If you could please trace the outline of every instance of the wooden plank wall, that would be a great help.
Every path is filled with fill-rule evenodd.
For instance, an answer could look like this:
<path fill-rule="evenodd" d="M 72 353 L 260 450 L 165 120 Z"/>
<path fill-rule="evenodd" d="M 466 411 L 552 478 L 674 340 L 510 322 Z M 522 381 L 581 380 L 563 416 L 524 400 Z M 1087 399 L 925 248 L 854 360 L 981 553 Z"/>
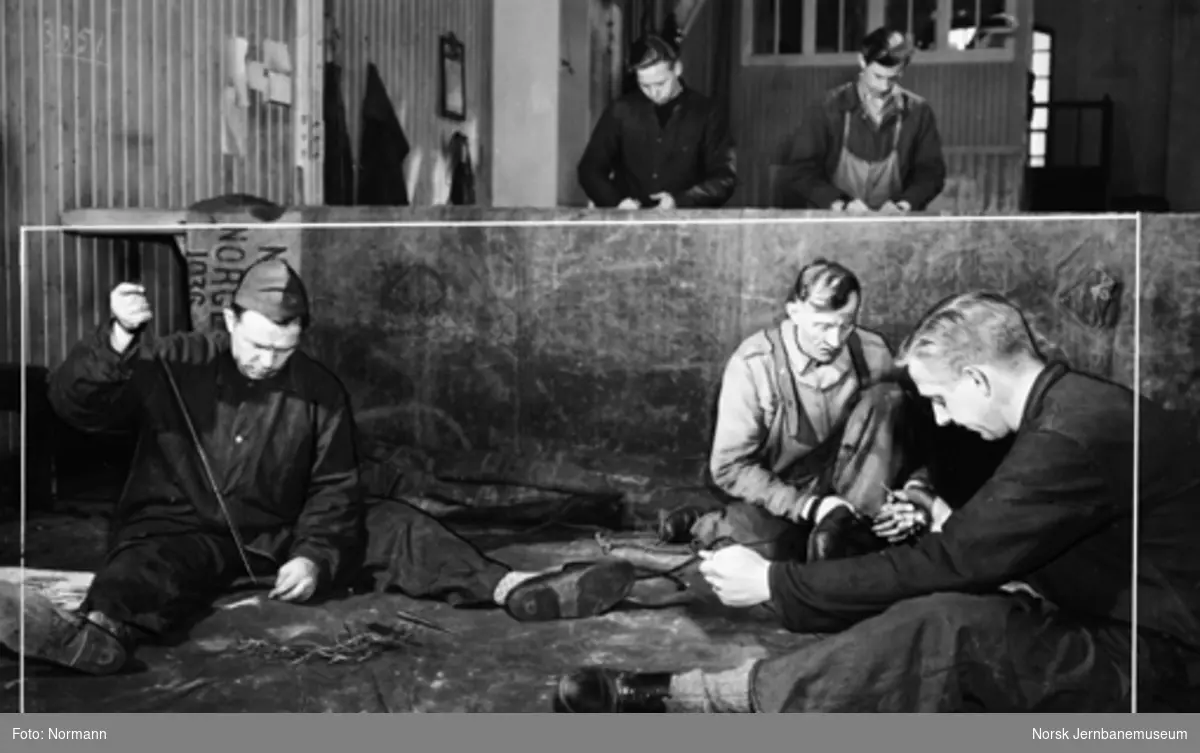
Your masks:
<path fill-rule="evenodd" d="M 245 192 L 287 204 L 293 200 L 291 108 L 251 100 L 246 157 L 222 156 L 220 96 L 227 67 L 221 54 L 225 38 L 235 35 L 248 39 L 253 60 L 267 38 L 293 45 L 295 0 L 6 0 L 2 11 L 0 99 L 0 172 L 3 176 L 0 224 L 0 362 L 19 363 L 18 228 L 22 225 L 57 225 L 64 210 L 97 207 L 177 207 L 227 192 Z M 70 347 L 106 313 L 108 292 L 115 283 L 138 271 L 156 299 L 157 326 L 165 331 L 186 326 L 186 294 L 178 261 L 160 244 L 131 245 L 44 232 L 29 236 L 29 352 L 33 365 L 56 366 Z M 14 414 L 0 414 L 0 454 L 17 446 L 18 423 Z"/>

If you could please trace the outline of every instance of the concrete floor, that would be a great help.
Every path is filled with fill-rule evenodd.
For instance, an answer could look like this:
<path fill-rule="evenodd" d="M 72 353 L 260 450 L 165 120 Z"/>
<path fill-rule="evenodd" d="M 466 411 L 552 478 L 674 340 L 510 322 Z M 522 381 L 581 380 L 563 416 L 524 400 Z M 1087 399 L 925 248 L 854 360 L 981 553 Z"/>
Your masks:
<path fill-rule="evenodd" d="M 231 594 L 177 646 L 147 647 L 137 653 L 137 666 L 117 677 L 93 678 L 27 663 L 26 710 L 41 712 L 550 712 L 552 686 L 560 674 L 580 664 L 601 663 L 642 670 L 732 667 L 747 659 L 783 651 L 803 640 L 776 627 L 771 616 L 760 610 L 733 610 L 723 607 L 692 571 L 686 579 L 697 594 L 692 603 L 661 610 L 620 610 L 598 618 L 550 624 L 521 624 L 498 610 L 457 610 L 443 604 L 415 601 L 399 595 L 360 595 L 311 607 L 271 603 L 246 592 Z M 243 639 L 332 642 L 348 622 L 397 623 L 396 609 L 431 620 L 454 632 L 449 636 L 425 631 L 419 644 L 356 664 L 292 663 L 247 655 L 232 649 Z M 27 531 L 27 567 L 92 571 L 101 558 L 106 521 L 93 513 L 58 514 L 33 517 Z M 600 555 L 591 534 L 575 533 L 571 539 L 515 543 L 502 532 L 465 532 L 482 548 L 515 567 L 536 568 Z M 0 712 L 17 710 L 18 664 L 11 655 L 0 657 Z M 16 564 L 20 532 L 16 522 L 0 524 L 0 547 L 7 564 Z"/>

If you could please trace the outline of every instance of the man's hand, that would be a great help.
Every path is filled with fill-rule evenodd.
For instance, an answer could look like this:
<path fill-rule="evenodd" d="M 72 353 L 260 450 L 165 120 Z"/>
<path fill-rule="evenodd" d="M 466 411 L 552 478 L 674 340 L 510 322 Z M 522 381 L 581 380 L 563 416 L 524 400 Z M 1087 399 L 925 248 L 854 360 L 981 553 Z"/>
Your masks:
<path fill-rule="evenodd" d="M 878 210 L 880 214 L 889 215 L 907 214 L 911 210 L 911 206 L 906 202 L 895 202 L 889 201 Z"/>
<path fill-rule="evenodd" d="M 771 597 L 769 583 L 769 561 L 750 549 L 740 545 L 734 545 L 715 551 L 700 551 L 699 556 L 704 560 L 698 569 L 723 604 L 733 607 L 752 607 L 769 601 Z"/>
<path fill-rule="evenodd" d="M 637 200 L 630 198 L 626 198 L 619 203 L 616 208 L 622 210 L 633 210 L 640 209 L 641 205 Z"/>
<path fill-rule="evenodd" d="M 656 209 L 669 210 L 676 208 L 676 203 L 672 195 L 667 192 L 659 192 L 650 197 L 658 202 Z"/>
<path fill-rule="evenodd" d="M 904 489 L 892 492 L 894 501 L 911 504 L 926 510 L 930 516 L 930 526 L 929 530 L 936 533 L 941 531 L 944 525 L 954 511 L 945 500 L 933 493 L 920 486 L 910 486 Z"/>
<path fill-rule="evenodd" d="M 856 199 L 846 204 L 845 209 L 846 212 L 852 214 L 865 214 L 870 212 L 870 209 L 862 200 Z"/>
<path fill-rule="evenodd" d="M 875 535 L 893 544 L 901 542 L 918 533 L 930 522 L 927 511 L 908 501 L 896 499 L 884 504 L 874 519 L 872 529 Z"/>
<path fill-rule="evenodd" d="M 110 336 L 110 343 L 114 351 L 122 354 L 132 341 L 136 331 L 153 318 L 153 313 L 145 293 L 145 287 L 135 283 L 125 282 L 117 285 L 110 294 L 110 312 L 116 323 Z"/>
<path fill-rule="evenodd" d="M 318 569 L 316 563 L 305 557 L 295 557 L 285 564 L 279 569 L 273 590 L 268 594 L 268 598 L 291 602 L 302 602 L 308 600 L 315 593 L 317 585 Z"/>

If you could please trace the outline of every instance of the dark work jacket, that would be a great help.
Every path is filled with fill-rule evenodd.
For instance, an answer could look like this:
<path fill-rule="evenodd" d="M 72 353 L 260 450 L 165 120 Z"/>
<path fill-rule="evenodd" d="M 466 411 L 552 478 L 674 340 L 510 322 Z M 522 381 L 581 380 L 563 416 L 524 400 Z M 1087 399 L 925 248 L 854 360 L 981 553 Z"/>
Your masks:
<path fill-rule="evenodd" d="M 110 535 L 112 548 L 136 537 L 207 531 L 226 536 L 229 531 L 157 355 L 168 363 L 246 547 L 282 564 L 293 556 L 305 556 L 317 563 L 325 578 L 340 578 L 361 554 L 365 536 L 365 502 L 361 491 L 352 416 L 341 381 L 301 351 L 294 354 L 280 374 L 257 384 L 241 375 L 230 353 L 228 332 L 187 333 L 161 338 L 141 334 L 122 356 L 108 345 L 112 324 L 106 324 L 78 344 L 51 377 L 49 396 L 55 411 L 68 423 L 84 432 L 135 429 L 139 435 L 130 474 L 118 503 Z"/>
<path fill-rule="evenodd" d="M 935 534 L 927 534 L 911 547 L 894 547 L 863 557 L 810 563 L 774 563 L 770 569 L 771 598 L 787 629 L 799 632 L 836 631 L 883 611 L 900 600 L 941 592 L 992 593 L 1009 581 L 1025 581 L 1065 612 L 1085 621 L 1131 623 L 1134 484 L 1140 493 L 1139 630 L 1164 634 L 1193 647 L 1200 647 L 1200 559 L 1195 554 L 1200 537 L 1200 472 L 1195 428 L 1147 400 L 1140 401 L 1140 479 L 1134 477 L 1134 396 L 1130 389 L 1054 364 L 1036 380 L 1012 447 L 991 479 Z"/>
<path fill-rule="evenodd" d="M 626 198 L 634 198 L 644 206 L 654 205 L 653 193 L 669 192 L 680 208 L 720 207 L 728 202 L 736 186 L 736 149 L 725 120 L 712 100 L 685 86 L 665 128 L 660 127 L 654 104 L 639 90 L 629 93 L 611 104 L 601 115 L 578 166 L 577 175 L 584 192 L 597 207 L 613 208 Z"/>
<path fill-rule="evenodd" d="M 908 201 L 916 212 L 925 209 L 943 190 L 947 173 L 940 137 L 933 110 L 924 99 L 906 90 L 898 90 L 898 108 L 877 127 L 865 113 L 854 81 L 831 90 L 805 112 L 792 146 L 788 168 L 792 198 L 810 208 L 829 209 L 835 201 L 849 199 L 832 182 L 841 154 L 843 144 L 844 114 L 850 113 L 851 118 L 849 151 L 867 161 L 881 161 L 887 158 L 896 142 L 894 134 L 895 117 L 903 117 L 897 148 L 902 189 L 894 201 Z"/>

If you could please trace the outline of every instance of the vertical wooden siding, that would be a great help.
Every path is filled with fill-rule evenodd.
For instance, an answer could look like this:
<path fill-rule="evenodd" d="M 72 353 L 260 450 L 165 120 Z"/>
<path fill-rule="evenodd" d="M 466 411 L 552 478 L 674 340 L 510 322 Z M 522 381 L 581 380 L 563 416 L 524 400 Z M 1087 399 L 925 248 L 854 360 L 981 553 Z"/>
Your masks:
<path fill-rule="evenodd" d="M 485 160 L 490 151 L 492 81 L 491 77 L 493 0 L 333 0 L 333 29 L 327 33 L 336 45 L 335 60 L 343 67 L 342 89 L 356 170 L 366 156 L 361 153 L 361 114 L 369 64 L 375 64 L 412 149 L 405 163 L 410 175 L 409 203 L 419 207 L 446 202 L 450 181 L 443 154 L 452 133 L 460 130 L 469 138 L 476 177 L 477 204 L 490 205 L 490 167 Z M 440 78 L 439 36 L 451 32 L 465 45 L 466 119 L 465 123 L 439 117 Z"/>
<path fill-rule="evenodd" d="M 0 49 L 5 71 L 0 81 L 0 172 L 3 176 L 0 251 L 0 361 L 19 363 L 18 228 L 22 225 L 57 225 L 64 209 L 110 207 L 177 207 L 227 192 L 245 192 L 289 204 L 294 197 L 290 108 L 251 99 L 246 157 L 221 155 L 221 94 L 227 70 L 223 49 L 226 38 L 239 35 L 250 42 L 250 60 L 260 60 L 263 40 L 274 39 L 292 46 L 296 0 L 5 0 Z M 103 241 L 48 232 L 29 235 L 29 352 L 32 364 L 54 367 L 73 344 L 107 314 L 108 290 L 138 268 L 156 304 L 158 329 L 165 332 L 187 326 L 186 298 L 180 267 L 165 245 Z M 17 446 L 16 417 L 0 414 L 0 454 Z"/>

